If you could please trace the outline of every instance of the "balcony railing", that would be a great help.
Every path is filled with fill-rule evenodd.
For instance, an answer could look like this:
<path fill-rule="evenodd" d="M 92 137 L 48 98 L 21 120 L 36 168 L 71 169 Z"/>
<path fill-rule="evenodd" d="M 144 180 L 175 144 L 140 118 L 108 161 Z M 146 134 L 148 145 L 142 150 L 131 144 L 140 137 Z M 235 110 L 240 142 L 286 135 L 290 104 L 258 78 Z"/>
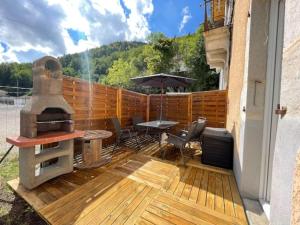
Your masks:
<path fill-rule="evenodd" d="M 205 31 L 209 31 L 209 30 L 224 26 L 225 16 L 225 10 L 226 0 L 204 0 L 205 6 L 205 21 L 204 25 Z"/>

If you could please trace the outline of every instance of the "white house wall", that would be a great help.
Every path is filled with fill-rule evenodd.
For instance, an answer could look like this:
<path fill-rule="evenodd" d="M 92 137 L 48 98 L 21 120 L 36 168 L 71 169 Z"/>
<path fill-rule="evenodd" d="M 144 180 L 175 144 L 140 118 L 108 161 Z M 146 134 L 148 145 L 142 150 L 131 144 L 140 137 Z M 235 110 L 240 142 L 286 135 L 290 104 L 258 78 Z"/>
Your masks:
<path fill-rule="evenodd" d="M 287 107 L 287 114 L 281 119 L 279 119 L 277 133 L 275 151 L 273 165 L 273 174 L 271 196 L 271 224 L 275 225 L 290 224 L 291 218 L 291 214 L 294 173 L 296 164 L 296 158 L 297 152 L 300 148 L 300 0 L 286 0 L 285 9 L 285 18 L 284 43 L 282 65 L 281 89 L 280 100 L 281 105 Z M 293 199 L 299 204 L 300 199 Z"/>
<path fill-rule="evenodd" d="M 252 0 L 250 8 L 250 13 L 247 26 L 246 45 L 244 71 L 244 77 L 243 86 L 240 98 L 240 120 L 239 153 L 235 152 L 234 159 L 234 170 L 242 197 L 255 199 L 259 199 L 260 183 L 260 175 L 262 151 L 263 122 L 264 118 L 264 102 L 267 65 L 268 39 L 269 4 L 269 0 Z"/>

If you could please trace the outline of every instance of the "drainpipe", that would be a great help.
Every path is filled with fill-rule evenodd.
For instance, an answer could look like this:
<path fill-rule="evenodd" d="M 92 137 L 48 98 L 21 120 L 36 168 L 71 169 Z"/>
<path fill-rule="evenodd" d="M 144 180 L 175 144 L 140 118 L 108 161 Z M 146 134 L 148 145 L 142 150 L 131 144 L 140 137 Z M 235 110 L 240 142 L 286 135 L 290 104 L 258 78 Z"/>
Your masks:
<path fill-rule="evenodd" d="M 228 89 L 229 82 L 230 78 L 229 74 L 230 74 L 231 54 L 232 56 L 232 39 L 233 31 L 232 33 L 233 29 L 232 30 L 233 26 L 233 19 L 235 4 L 235 0 L 232 0 L 232 11 L 230 17 L 230 23 L 227 25 L 229 29 L 229 45 L 228 49 L 229 47 L 228 56 L 228 67 L 227 74 L 228 78 L 227 81 L 227 85 L 226 89 Z"/>

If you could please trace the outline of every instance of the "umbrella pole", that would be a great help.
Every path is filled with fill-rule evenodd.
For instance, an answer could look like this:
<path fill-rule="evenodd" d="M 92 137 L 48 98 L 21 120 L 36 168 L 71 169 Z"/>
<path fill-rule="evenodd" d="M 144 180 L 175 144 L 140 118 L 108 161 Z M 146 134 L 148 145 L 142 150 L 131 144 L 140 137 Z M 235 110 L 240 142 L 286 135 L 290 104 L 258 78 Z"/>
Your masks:
<path fill-rule="evenodd" d="M 160 105 L 160 123 L 162 120 L 162 112 L 163 98 L 163 86 L 161 83 L 161 92 Z"/>

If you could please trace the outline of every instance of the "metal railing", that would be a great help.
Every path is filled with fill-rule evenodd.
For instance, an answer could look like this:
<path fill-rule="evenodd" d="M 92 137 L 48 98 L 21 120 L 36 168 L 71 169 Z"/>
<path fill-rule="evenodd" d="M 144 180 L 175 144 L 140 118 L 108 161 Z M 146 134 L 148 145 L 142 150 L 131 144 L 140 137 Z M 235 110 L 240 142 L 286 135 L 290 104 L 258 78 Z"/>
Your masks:
<path fill-rule="evenodd" d="M 226 1 L 227 0 L 204 0 L 205 8 L 205 13 L 204 30 L 207 31 L 224 26 L 225 17 Z"/>
<path fill-rule="evenodd" d="M 27 88 L 7 86 L 0 86 L 0 156 L 3 155 L 10 145 L 6 143 L 6 136 L 15 136 L 19 135 L 20 131 L 20 110 L 23 108 L 27 101 L 29 101 L 31 97 L 29 96 L 31 92 L 31 88 Z"/>

